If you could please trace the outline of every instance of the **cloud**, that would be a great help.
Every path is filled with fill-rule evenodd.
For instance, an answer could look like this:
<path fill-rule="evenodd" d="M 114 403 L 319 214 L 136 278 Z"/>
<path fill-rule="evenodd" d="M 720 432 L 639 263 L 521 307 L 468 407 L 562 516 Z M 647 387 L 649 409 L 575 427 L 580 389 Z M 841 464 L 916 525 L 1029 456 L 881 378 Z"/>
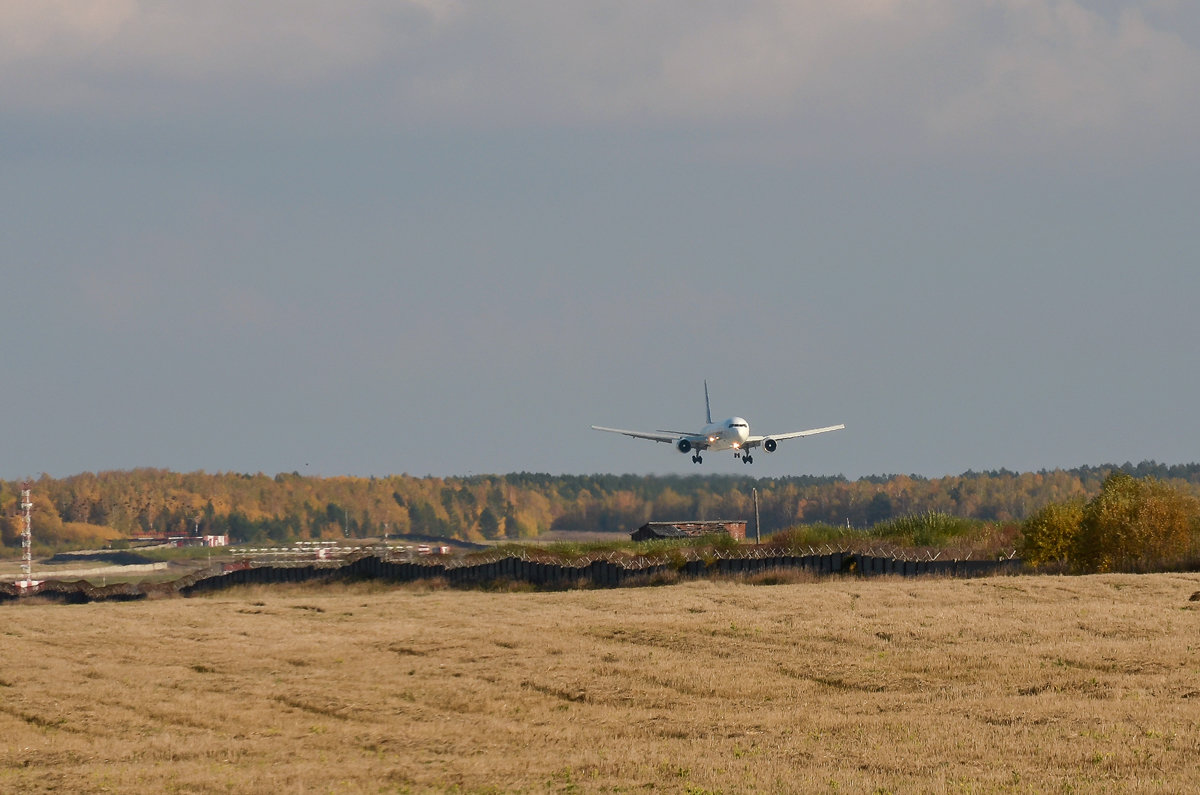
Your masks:
<path fill-rule="evenodd" d="M 136 7 L 134 0 L 48 0 L 36 3 L 27 3 L 20 0 L 6 0 L 0 3 L 0 59 L 7 63 L 34 60 L 45 61 L 54 59 L 57 52 L 69 60 L 78 59 L 94 48 L 109 40 L 127 23 L 135 17 Z"/>
<path fill-rule="evenodd" d="M 1056 149 L 1066 141 L 1083 150 L 1093 149 L 1097 143 L 1120 146 L 1136 139 L 1146 145 L 1174 135 L 1177 144 L 1199 130 L 1200 112 L 1192 99 L 1200 88 L 1200 52 L 1173 31 L 1152 26 L 1137 8 L 1126 8 L 1112 21 L 1073 2 L 1051 3 L 1010 0 L 1002 4 L 1007 20 L 1005 37 L 979 57 L 983 70 L 980 79 L 959 93 L 945 98 L 929 115 L 929 131 L 940 140 L 982 136 L 1013 141 L 1026 148 Z"/>
<path fill-rule="evenodd" d="M 942 147 L 981 151 L 1027 146 L 1052 151 L 1074 146 L 1080 137 L 1106 140 L 1110 145 L 1175 146 L 1198 131 L 1195 97 L 1200 86 L 1197 11 L 1189 4 L 1142 0 L 1109 15 L 1071 0 L 991 0 L 980 4 L 949 0 L 756 0 L 735 4 L 629 0 L 599 4 L 562 3 L 557 0 L 363 2 L 352 4 L 271 0 L 248 4 L 229 0 L 200 3 L 103 0 L 30 4 L 0 1 L 0 101 L 12 112 L 73 108 L 115 119 L 153 120 L 158 113 L 208 120 L 240 116 L 267 126 L 326 128 L 353 118 L 373 129 L 586 127 L 631 131 L 679 127 L 739 135 L 764 131 L 776 146 L 815 150 L 917 151 Z"/>

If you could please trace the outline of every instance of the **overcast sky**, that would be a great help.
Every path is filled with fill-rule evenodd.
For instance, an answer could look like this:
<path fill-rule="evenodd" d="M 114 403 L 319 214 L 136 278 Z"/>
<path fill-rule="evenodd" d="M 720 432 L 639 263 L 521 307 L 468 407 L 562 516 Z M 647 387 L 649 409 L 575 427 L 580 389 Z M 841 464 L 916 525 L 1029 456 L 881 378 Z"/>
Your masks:
<path fill-rule="evenodd" d="M 1200 395 L 1200 4 L 1189 0 L 790 0 L 774 2 L 488 0 L 383 2 L 75 0 L 0 0 L 0 336 L 4 361 L 0 478 L 137 467 L 324 475 L 555 473 L 955 474 L 971 468 L 1026 470 L 1151 459 L 1172 464 L 1197 461 Z M 785 443 L 746 467 L 722 452 L 698 467 L 668 446 L 590 431 L 591 423 L 649 430 L 701 426 L 707 377 L 715 416 L 744 415 L 756 434 L 846 423 L 846 431 Z"/>

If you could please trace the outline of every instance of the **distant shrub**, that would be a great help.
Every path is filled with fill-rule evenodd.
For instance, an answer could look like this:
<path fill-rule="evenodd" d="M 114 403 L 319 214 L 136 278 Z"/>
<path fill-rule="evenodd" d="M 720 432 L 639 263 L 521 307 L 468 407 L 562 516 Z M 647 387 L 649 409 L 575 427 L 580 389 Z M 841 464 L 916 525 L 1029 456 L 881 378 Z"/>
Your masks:
<path fill-rule="evenodd" d="M 715 533 L 703 537 L 702 542 L 707 543 L 715 549 L 725 551 L 736 550 L 742 542 L 727 533 Z"/>
<path fill-rule="evenodd" d="M 1084 509 L 1084 500 L 1078 499 L 1064 503 L 1050 504 L 1031 515 L 1022 525 L 1021 558 L 1031 565 L 1040 567 L 1049 564 L 1066 564 L 1071 560 L 1073 548 L 1080 531 Z"/>
<path fill-rule="evenodd" d="M 411 591 L 420 593 L 449 590 L 449 581 L 443 577 L 431 577 L 400 584 L 397 586 L 400 590 Z"/>
<path fill-rule="evenodd" d="M 906 546 L 927 547 L 943 546 L 952 540 L 977 530 L 982 525 L 979 521 L 950 515 L 939 511 L 930 511 L 922 514 L 907 515 L 876 524 L 871 531 L 871 535 L 879 539 Z"/>
<path fill-rule="evenodd" d="M 820 523 L 796 526 L 772 535 L 766 540 L 767 544 L 796 551 L 805 551 L 811 547 L 816 547 L 845 540 L 849 532 L 856 538 L 862 536 L 860 532 L 847 530 L 845 526 Z"/>
<path fill-rule="evenodd" d="M 735 580 L 751 585 L 783 585 L 816 582 L 820 580 L 819 576 L 810 570 L 786 568 L 780 568 L 749 574 L 737 575 Z"/>
<path fill-rule="evenodd" d="M 1145 570 L 1177 564 L 1193 551 L 1200 509 L 1195 499 L 1154 478 L 1136 479 L 1122 472 L 1115 472 L 1106 479 L 1099 494 L 1084 506 L 1079 530 L 1071 549 L 1071 562 L 1082 571 L 1095 572 Z"/>
<path fill-rule="evenodd" d="M 586 559 L 593 556 L 614 553 L 630 556 L 639 555 L 653 556 L 660 555 L 667 555 L 710 542 L 710 538 L 696 539 L 692 538 L 680 539 L 655 539 L 639 542 L 635 542 L 622 536 L 609 541 L 587 542 L 559 541 L 546 544 L 527 545 L 523 544 L 510 544 L 499 547 L 492 547 L 493 551 L 502 550 L 509 554 L 519 555 L 525 552 L 535 551 L 564 560 Z"/>

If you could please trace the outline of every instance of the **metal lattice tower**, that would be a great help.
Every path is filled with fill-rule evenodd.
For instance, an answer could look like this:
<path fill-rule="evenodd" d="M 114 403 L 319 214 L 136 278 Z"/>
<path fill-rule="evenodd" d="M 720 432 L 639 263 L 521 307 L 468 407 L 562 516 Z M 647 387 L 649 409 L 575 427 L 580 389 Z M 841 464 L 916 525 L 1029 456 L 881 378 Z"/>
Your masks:
<path fill-rule="evenodd" d="M 32 534 L 31 511 L 32 507 L 31 498 L 31 484 L 28 480 L 22 484 L 21 499 L 21 506 L 24 523 L 22 538 L 23 555 L 22 570 L 25 584 L 32 584 L 31 572 L 32 568 Z"/>

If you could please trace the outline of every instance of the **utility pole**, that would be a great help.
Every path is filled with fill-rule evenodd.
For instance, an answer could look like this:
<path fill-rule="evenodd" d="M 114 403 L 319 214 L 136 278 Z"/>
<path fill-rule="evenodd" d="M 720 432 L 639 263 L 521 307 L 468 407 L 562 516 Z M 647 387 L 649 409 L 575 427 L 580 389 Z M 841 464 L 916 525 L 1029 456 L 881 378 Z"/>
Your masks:
<path fill-rule="evenodd" d="M 755 531 L 756 545 L 761 543 L 759 509 L 759 505 L 757 488 L 753 488 L 752 491 L 754 504 L 755 526 Z"/>

